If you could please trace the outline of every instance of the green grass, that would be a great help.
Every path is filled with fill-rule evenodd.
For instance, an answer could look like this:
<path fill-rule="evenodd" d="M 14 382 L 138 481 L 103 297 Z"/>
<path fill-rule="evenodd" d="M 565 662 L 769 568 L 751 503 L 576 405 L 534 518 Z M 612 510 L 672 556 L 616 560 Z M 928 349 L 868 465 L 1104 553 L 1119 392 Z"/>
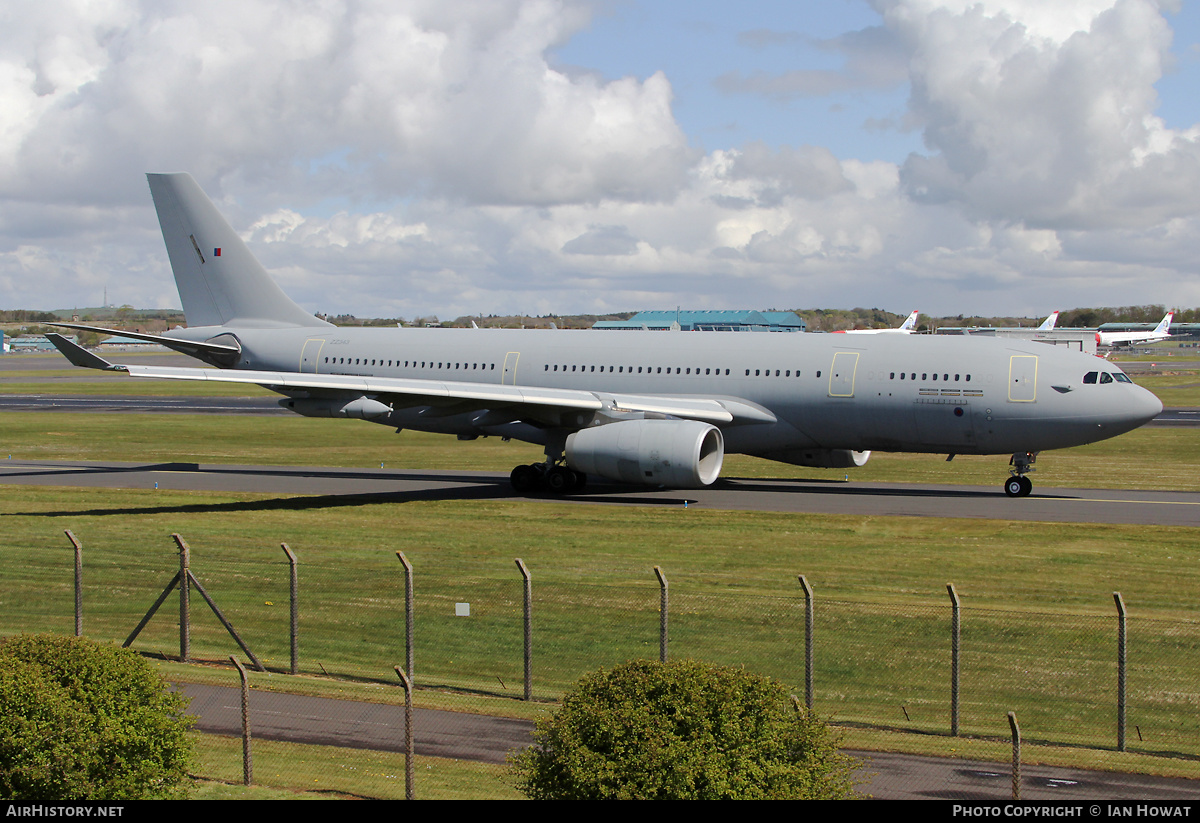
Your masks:
<path fill-rule="evenodd" d="M 405 759 L 402 753 L 371 751 L 252 739 L 253 786 L 243 786 L 241 739 L 205 734 L 194 734 L 197 756 L 192 799 L 404 799 L 406 795 Z M 487 800 L 520 799 L 520 794 L 505 782 L 503 766 L 439 758 L 418 756 L 414 758 L 414 797 L 421 800 L 483 799 Z"/>
<path fill-rule="evenodd" d="M 393 552 L 403 550 L 416 569 L 418 686 L 472 696 L 519 697 L 522 688 L 520 579 L 513 558 L 522 557 L 534 576 L 536 698 L 553 699 L 588 670 L 658 653 L 658 592 L 651 567 L 660 564 L 671 581 L 671 654 L 744 665 L 801 688 L 802 604 L 795 576 L 803 572 L 817 590 L 818 709 L 838 720 L 938 733 L 947 729 L 948 581 L 955 584 L 965 604 L 962 728 L 966 734 L 1001 735 L 1005 710 L 1017 709 L 1031 740 L 1094 746 L 1111 745 L 1115 673 L 1113 590 L 1121 590 L 1134 618 L 1130 721 L 1146 733 L 1139 750 L 1200 753 L 1200 688 L 1194 664 L 1200 643 L 1194 596 L 1200 591 L 1200 533 L 1194 528 L 845 516 L 587 506 L 520 500 L 401 502 L 387 496 L 295 498 L 263 495 L 11 487 L 0 507 L 6 561 L 0 569 L 0 632 L 71 629 L 69 551 L 61 529 L 70 528 L 86 545 L 85 631 L 93 637 L 122 640 L 175 571 L 171 532 L 181 532 L 191 545 L 193 570 L 263 661 L 277 670 L 287 665 L 287 579 L 279 542 L 286 541 L 301 558 L 302 668 L 307 672 L 394 684 L 393 666 L 403 661 L 401 568 Z M 195 656 L 222 661 L 237 650 L 198 598 L 193 597 L 192 649 Z M 168 655 L 178 650 L 174 612 L 168 608 L 153 620 L 134 647 Z M 471 603 L 471 618 L 454 617 L 457 602 Z"/>
<path fill-rule="evenodd" d="M 525 717 L 532 707 L 504 697 L 521 693 L 520 586 L 513 558 L 522 557 L 534 574 L 537 697 L 551 699 L 585 670 L 657 652 L 658 594 L 651 567 L 661 565 L 671 581 L 671 653 L 745 664 L 800 687 L 801 609 L 795 575 L 805 573 L 818 591 L 817 709 L 843 722 L 895 729 L 906 740 L 946 746 L 946 581 L 955 583 L 966 604 L 963 729 L 982 739 L 1004 737 L 1004 711 L 1016 709 L 1029 740 L 1102 752 L 1113 744 L 1113 590 L 1120 590 L 1134 615 L 1129 738 L 1141 755 L 1176 752 L 1199 758 L 1196 600 L 1200 590 L 1200 531 L 1193 528 L 878 517 L 854 517 L 571 505 L 518 499 L 417 502 L 387 495 L 357 497 L 268 495 L 8 486 L 0 507 L 4 544 L 0 566 L 0 632 L 71 629 L 70 558 L 62 529 L 71 528 L 87 547 L 85 630 L 93 636 L 121 641 L 176 569 L 171 531 L 188 538 L 197 575 L 262 656 L 278 669 L 286 660 L 286 573 L 278 543 L 286 540 L 302 559 L 302 668 L 339 675 L 343 683 L 271 675 L 274 687 L 377 695 L 402 655 L 398 549 L 417 567 L 419 703 Z M 350 421 L 193 416 L 30 414 L 6 413 L 6 445 L 15 458 L 246 463 L 498 471 L 539 458 L 536 448 L 489 439 L 465 443 Z M 1045 485 L 1196 489 L 1197 438 L 1187 429 L 1148 428 L 1094 446 L 1042 454 L 1035 480 Z M 996 483 L 1006 470 L 1004 459 L 876 455 L 852 482 Z M 220 661 L 237 651 L 197 597 L 193 597 L 193 653 Z M 731 456 L 727 476 L 832 479 L 844 475 Z M 170 655 L 178 649 L 173 608 L 169 603 L 134 646 Z M 453 604 L 471 601 L 472 619 L 453 618 Z M 305 788 L 292 780 L 281 791 Z"/>

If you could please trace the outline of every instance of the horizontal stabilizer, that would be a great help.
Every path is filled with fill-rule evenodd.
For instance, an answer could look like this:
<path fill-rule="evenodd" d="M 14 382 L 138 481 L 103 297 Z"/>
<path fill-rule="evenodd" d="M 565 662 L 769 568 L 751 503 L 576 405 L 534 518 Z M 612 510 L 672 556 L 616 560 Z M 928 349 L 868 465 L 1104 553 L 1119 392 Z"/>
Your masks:
<path fill-rule="evenodd" d="M 48 333 L 46 337 L 73 365 L 86 368 L 111 371 L 125 371 L 125 367 L 113 364 L 79 346 L 58 333 Z"/>
<path fill-rule="evenodd" d="M 240 347 L 231 345 L 183 340 L 171 337 L 70 323 L 53 323 L 49 325 L 108 335 L 118 336 L 158 344 L 187 355 L 207 360 L 223 360 L 235 359 L 240 353 Z"/>

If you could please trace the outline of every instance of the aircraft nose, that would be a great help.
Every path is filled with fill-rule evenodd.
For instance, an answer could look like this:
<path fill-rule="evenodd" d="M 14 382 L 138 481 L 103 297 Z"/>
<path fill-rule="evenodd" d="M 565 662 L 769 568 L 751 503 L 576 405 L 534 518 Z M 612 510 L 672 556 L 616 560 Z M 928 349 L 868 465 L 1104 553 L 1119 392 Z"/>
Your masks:
<path fill-rule="evenodd" d="M 1158 416 L 1163 410 L 1163 405 L 1160 399 L 1148 390 L 1138 386 L 1132 405 L 1131 414 L 1138 422 L 1138 426 L 1146 423 Z"/>
<path fill-rule="evenodd" d="M 1128 387 L 1131 391 L 1124 394 L 1117 405 L 1112 408 L 1114 419 L 1110 425 L 1115 424 L 1127 431 L 1137 428 L 1149 422 L 1159 415 L 1163 409 L 1163 405 L 1159 398 L 1148 390 L 1140 386 L 1133 385 Z"/>

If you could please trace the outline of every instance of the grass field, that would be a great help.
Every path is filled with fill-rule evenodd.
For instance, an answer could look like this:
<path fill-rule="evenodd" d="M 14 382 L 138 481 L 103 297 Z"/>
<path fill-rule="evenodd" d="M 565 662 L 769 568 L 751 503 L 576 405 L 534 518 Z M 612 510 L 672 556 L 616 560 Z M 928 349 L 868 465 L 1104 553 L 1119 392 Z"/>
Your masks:
<path fill-rule="evenodd" d="M 521 689 L 519 577 L 512 559 L 522 557 L 534 574 L 537 696 L 551 699 L 586 669 L 657 653 L 658 593 L 651 567 L 661 565 L 671 581 L 671 654 L 744 664 L 798 686 L 801 606 L 795 575 L 804 573 L 818 590 L 817 710 L 838 720 L 897 731 L 852 730 L 850 744 L 946 751 L 946 582 L 954 582 L 967 607 L 963 729 L 979 739 L 1004 736 L 1004 711 L 1016 709 L 1028 738 L 1100 753 L 1064 756 L 1069 764 L 1097 758 L 1109 767 L 1181 772 L 1200 755 L 1200 632 L 1196 604 L 1200 591 L 1200 529 L 975 520 L 828 516 L 572 506 L 537 500 L 399 502 L 391 499 L 9 487 L 0 503 L 4 539 L 0 575 L 0 632 L 71 629 L 70 557 L 62 530 L 70 527 L 86 546 L 85 631 L 94 636 L 121 641 L 176 569 L 171 532 L 189 539 L 198 576 L 271 666 L 286 661 L 286 575 L 278 542 L 289 542 L 302 560 L 302 665 L 308 673 L 334 672 L 351 683 L 271 677 L 271 687 L 335 692 L 364 680 L 384 681 L 401 656 L 398 549 L 417 567 L 419 642 L 417 676 L 422 704 L 489 713 L 528 714 L 530 706 L 507 698 Z M 464 443 L 352 421 L 243 417 L 7 413 L 2 458 L 105 460 L 490 470 L 500 472 L 540 457 L 537 448 L 490 439 Z M 1195 430 L 1150 427 L 1108 442 L 1042 455 L 1035 478 L 1039 486 L 1199 489 Z M 1004 458 L 877 455 L 850 480 L 998 484 L 1007 469 Z M 1143 754 L 1111 755 L 1115 655 L 1112 592 L 1120 590 L 1133 615 L 1130 744 Z M 364 755 L 356 769 L 371 781 L 319 781 L 322 793 L 393 797 L 395 762 Z M 840 478 L 846 473 L 805 469 L 734 456 L 727 461 L 726 476 Z M 194 649 L 220 660 L 236 649 L 194 597 Z M 175 652 L 174 614 L 160 614 L 136 645 L 145 651 Z M 342 774 L 351 753 L 283 752 L 283 759 L 313 758 L 315 774 Z M 465 767 L 436 792 L 448 797 L 480 778 Z M 228 783 L 233 763 L 225 754 L 203 774 Z M 218 781 L 201 789 L 206 797 L 242 792 Z M 453 603 L 472 602 L 470 621 L 453 618 Z M 307 788 L 305 779 L 280 781 L 288 794 Z"/>

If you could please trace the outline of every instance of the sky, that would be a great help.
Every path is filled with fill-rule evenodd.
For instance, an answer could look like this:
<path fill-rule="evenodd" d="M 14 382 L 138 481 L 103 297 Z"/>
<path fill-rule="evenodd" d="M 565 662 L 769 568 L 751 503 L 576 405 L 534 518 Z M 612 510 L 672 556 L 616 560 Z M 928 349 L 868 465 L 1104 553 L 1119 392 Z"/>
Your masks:
<path fill-rule="evenodd" d="M 189 171 L 288 294 L 311 312 L 379 317 L 602 313 L 648 309 L 884 308 L 900 314 L 1045 316 L 1057 308 L 1134 305 L 1200 307 L 1200 0 L 744 0 L 457 0 L 7 0 L 0 8 L 0 308 L 57 309 L 109 304 L 151 308 L 180 307 L 144 173 Z"/>

